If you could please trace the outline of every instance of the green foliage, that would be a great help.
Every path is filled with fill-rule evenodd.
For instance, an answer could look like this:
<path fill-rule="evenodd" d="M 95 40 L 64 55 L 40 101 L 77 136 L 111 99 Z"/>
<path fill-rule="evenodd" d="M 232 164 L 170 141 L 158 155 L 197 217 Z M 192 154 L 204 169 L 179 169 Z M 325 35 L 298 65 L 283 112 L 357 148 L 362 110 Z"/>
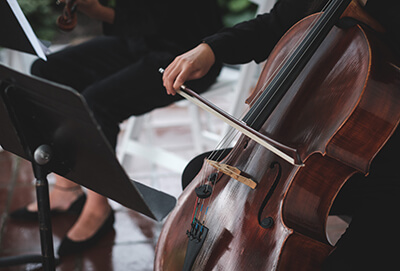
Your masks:
<path fill-rule="evenodd" d="M 35 33 L 39 39 L 47 40 L 51 40 L 55 35 L 57 31 L 56 26 L 56 20 L 58 16 L 62 12 L 57 13 L 56 9 L 55 0 L 17 0 L 24 14 L 31 25 Z"/>
<path fill-rule="evenodd" d="M 257 6 L 248 0 L 217 0 L 222 10 L 223 14 L 223 21 L 225 26 L 232 26 L 237 23 L 243 21 L 253 18 L 256 12 Z"/>
<path fill-rule="evenodd" d="M 56 0 L 17 0 L 21 8 L 39 39 L 52 41 L 58 32 L 58 30 L 55 23 L 57 18 L 62 12 L 63 5 L 58 6 L 55 4 Z M 254 17 L 257 6 L 248 0 L 217 0 L 222 10 L 224 25 L 231 26 L 239 22 L 250 19 Z M 115 0 L 103 0 L 100 2 L 106 2 L 108 6 L 115 6 Z"/>
<path fill-rule="evenodd" d="M 116 5 L 116 0 L 108 0 L 108 6 L 111 7 L 115 7 Z"/>

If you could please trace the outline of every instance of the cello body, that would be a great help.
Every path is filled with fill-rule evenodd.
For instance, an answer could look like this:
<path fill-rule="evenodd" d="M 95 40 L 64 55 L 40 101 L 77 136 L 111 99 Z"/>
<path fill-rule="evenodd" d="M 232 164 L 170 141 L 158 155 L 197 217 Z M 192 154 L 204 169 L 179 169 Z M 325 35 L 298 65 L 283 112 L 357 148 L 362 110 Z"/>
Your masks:
<path fill-rule="evenodd" d="M 255 190 L 226 175 L 221 175 L 214 186 L 207 217 L 208 234 L 191 270 L 225 270 L 229 271 L 260 270 L 268 271 L 277 270 L 320 270 L 323 262 L 333 248 L 326 235 L 326 224 L 330 209 L 341 188 L 352 175 L 359 173 L 367 175 L 371 162 L 396 129 L 400 119 L 400 71 L 390 52 L 371 31 L 357 25 L 347 29 L 333 28 L 259 131 L 265 135 L 297 150 L 303 162 L 304 166 L 294 166 L 245 136 L 241 137 L 223 163 L 236 167 L 257 182 Z M 190 226 L 196 195 L 194 189 L 216 170 L 205 165 L 197 176 L 182 193 L 175 208 L 165 222 L 157 244 L 154 271 L 171 271 L 182 270 L 188 242 L 186 233 Z M 255 89 L 255 93 L 263 91 L 265 85 L 272 80 L 274 72 L 296 44 L 313 20 L 313 14 L 294 25 L 281 39 L 268 58 Z"/>

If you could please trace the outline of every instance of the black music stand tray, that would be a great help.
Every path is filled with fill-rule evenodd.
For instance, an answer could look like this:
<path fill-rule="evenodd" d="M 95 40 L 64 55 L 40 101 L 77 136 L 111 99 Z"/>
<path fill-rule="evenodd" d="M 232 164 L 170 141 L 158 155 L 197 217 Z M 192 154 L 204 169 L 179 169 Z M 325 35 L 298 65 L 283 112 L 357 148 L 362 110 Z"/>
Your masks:
<path fill-rule="evenodd" d="M 163 219 L 172 209 L 177 201 L 174 197 L 141 184 L 130 180 L 116 158 L 114 152 L 106 139 L 81 95 L 71 88 L 17 72 L 0 64 L 0 145 L 6 150 L 31 162 L 36 180 L 36 187 L 38 207 L 41 245 L 42 254 L 12 257 L 0 259 L 0 266 L 42 261 L 44 270 L 55 271 L 55 262 L 51 226 L 47 174 L 53 172 L 111 199 L 127 207 L 159 221 Z"/>

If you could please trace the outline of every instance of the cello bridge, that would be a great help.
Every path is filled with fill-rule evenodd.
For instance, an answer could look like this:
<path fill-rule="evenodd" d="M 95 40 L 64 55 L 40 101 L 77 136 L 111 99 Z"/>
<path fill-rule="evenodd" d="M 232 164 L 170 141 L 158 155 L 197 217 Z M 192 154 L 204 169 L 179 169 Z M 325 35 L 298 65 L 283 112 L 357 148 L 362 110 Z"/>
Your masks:
<path fill-rule="evenodd" d="M 243 175 L 242 171 L 235 167 L 225 164 L 219 163 L 215 161 L 207 159 L 206 158 L 206 162 L 219 171 L 242 183 L 248 186 L 253 189 L 255 189 L 257 185 L 257 183 L 253 180 Z"/>

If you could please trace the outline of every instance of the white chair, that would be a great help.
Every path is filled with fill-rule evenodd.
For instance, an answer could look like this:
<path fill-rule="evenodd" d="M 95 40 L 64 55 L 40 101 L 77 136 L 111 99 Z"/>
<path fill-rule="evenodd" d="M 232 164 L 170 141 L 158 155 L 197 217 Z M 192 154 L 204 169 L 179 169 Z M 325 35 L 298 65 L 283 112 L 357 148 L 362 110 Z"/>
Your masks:
<path fill-rule="evenodd" d="M 9 67 L 20 72 L 27 74 L 29 74 L 29 69 L 32 63 L 37 57 L 37 56 L 31 54 L 25 53 L 10 49 L 6 48 L 3 48 L 0 52 L 0 62 L 4 65 Z"/>
<path fill-rule="evenodd" d="M 162 166 L 180 174 L 190 159 L 178 156 L 173 152 L 164 149 L 154 145 L 151 134 L 153 129 L 159 127 L 160 124 L 155 124 L 152 115 L 152 111 L 142 116 L 129 118 L 123 125 L 122 130 L 124 131 L 117 148 L 117 155 L 120 162 L 124 167 L 127 156 L 137 156 L 148 160 L 157 165 Z M 215 84 L 206 92 L 202 96 L 212 102 L 217 98 L 222 96 L 228 97 L 230 103 L 226 111 L 236 117 L 240 117 L 245 109 L 245 105 L 244 101 L 254 87 L 260 71 L 260 66 L 255 63 L 250 63 L 245 65 L 241 65 L 240 69 L 228 66 L 224 66 Z M 175 126 L 190 125 L 193 143 L 192 147 L 197 154 L 208 149 L 212 149 L 222 138 L 228 127 L 221 121 L 218 125 L 214 125 L 207 119 L 210 113 L 204 112 L 196 106 L 187 101 L 180 101 L 174 105 L 177 106 L 186 107 L 190 118 L 185 121 L 179 120 L 174 123 L 165 123 L 161 126 Z M 276 0 L 250 0 L 258 5 L 257 13 L 262 13 L 270 10 L 274 4 Z M 143 142 L 139 137 L 145 133 L 147 142 Z"/>

